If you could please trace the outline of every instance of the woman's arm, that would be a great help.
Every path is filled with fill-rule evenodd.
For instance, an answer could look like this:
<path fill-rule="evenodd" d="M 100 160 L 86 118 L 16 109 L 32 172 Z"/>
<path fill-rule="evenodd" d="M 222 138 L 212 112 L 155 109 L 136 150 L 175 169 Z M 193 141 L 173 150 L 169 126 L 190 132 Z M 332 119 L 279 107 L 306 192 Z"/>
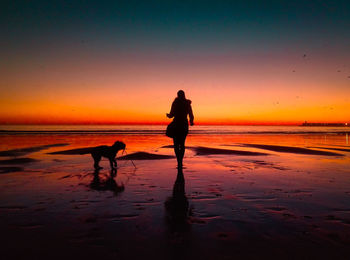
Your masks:
<path fill-rule="evenodd" d="M 193 126 L 194 124 L 194 117 L 192 109 L 191 104 L 189 104 L 189 111 L 190 125 Z"/>
<path fill-rule="evenodd" d="M 173 118 L 174 116 L 174 108 L 175 110 L 174 105 L 174 101 L 172 104 L 170 113 L 168 113 L 165 115 L 169 118 Z"/>

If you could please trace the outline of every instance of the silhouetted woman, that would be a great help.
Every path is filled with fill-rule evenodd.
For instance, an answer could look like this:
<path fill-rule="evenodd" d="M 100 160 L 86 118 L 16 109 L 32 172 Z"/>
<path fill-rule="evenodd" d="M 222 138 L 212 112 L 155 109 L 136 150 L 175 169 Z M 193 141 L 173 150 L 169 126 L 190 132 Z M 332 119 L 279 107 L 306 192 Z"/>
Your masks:
<path fill-rule="evenodd" d="M 186 99 L 185 94 L 183 90 L 179 90 L 175 99 L 172 104 L 170 113 L 166 114 L 168 118 L 173 118 L 174 130 L 173 139 L 174 145 L 174 149 L 177 159 L 179 169 L 182 167 L 182 163 L 185 151 L 185 140 L 188 133 L 188 121 L 187 117 L 189 114 L 190 123 L 192 127 L 194 118 L 191 105 L 191 100 Z"/>

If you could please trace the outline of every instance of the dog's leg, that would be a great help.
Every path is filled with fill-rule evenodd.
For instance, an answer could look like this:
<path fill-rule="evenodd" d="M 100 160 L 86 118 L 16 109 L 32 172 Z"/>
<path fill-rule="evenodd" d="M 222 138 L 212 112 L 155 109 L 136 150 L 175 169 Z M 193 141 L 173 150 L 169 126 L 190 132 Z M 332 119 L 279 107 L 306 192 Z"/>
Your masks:
<path fill-rule="evenodd" d="M 101 169 L 103 168 L 99 166 L 99 163 L 101 159 L 101 155 L 99 155 L 95 153 L 91 153 L 92 156 L 94 160 L 94 168 L 97 169 Z"/>
<path fill-rule="evenodd" d="M 114 158 L 109 158 L 110 164 L 112 170 L 115 169 L 113 164 L 114 162 Z"/>
<path fill-rule="evenodd" d="M 115 157 L 113 161 L 114 163 L 114 167 L 117 168 L 117 161 Z"/>
<path fill-rule="evenodd" d="M 112 168 L 114 169 L 111 169 L 110 173 L 111 177 L 112 178 L 116 177 L 117 173 L 117 169 L 116 168 Z"/>

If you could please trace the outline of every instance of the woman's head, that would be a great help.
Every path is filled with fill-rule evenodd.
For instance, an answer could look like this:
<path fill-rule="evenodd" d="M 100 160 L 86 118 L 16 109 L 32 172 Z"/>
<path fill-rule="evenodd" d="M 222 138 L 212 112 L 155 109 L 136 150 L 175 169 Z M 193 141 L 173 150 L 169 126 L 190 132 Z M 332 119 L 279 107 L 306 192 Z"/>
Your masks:
<path fill-rule="evenodd" d="M 180 99 L 186 99 L 185 96 L 185 94 L 183 90 L 179 90 L 177 93 L 177 97 Z"/>

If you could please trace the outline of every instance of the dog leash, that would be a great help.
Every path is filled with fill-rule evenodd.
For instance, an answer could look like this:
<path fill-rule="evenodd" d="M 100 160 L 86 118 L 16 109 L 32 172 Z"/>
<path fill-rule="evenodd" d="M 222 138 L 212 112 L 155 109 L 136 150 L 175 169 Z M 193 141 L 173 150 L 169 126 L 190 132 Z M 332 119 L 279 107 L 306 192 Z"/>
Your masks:
<path fill-rule="evenodd" d="M 137 168 L 132 159 L 129 159 L 132 163 L 135 168 Z M 127 154 L 126 149 L 124 149 L 122 155 L 124 154 L 124 151 L 127 156 Z"/>

